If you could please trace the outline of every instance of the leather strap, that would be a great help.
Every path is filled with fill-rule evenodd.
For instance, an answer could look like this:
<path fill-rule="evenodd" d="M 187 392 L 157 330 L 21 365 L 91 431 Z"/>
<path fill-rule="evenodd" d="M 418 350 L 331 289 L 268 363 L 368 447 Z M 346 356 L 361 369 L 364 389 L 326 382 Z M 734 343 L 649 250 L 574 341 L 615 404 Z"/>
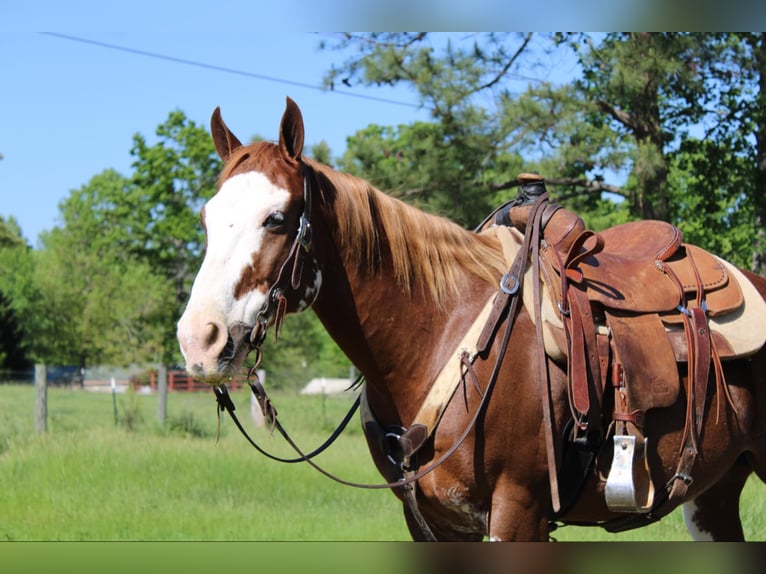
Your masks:
<path fill-rule="evenodd" d="M 502 278 L 500 282 L 500 289 L 496 294 L 488 320 L 479 338 L 477 345 L 477 350 L 480 355 L 486 356 L 490 345 L 501 319 L 508 308 L 511 301 L 519 299 L 516 295 L 520 293 L 523 281 L 523 277 L 529 258 L 533 232 L 531 233 L 532 225 L 529 225 L 524 235 L 522 246 L 509 270 Z M 530 220 L 534 221 L 542 205 L 548 201 L 548 194 L 544 193 L 537 198 L 531 209 Z"/>
<path fill-rule="evenodd" d="M 557 443 L 554 439 L 554 419 L 551 402 L 550 382 L 547 359 L 545 351 L 543 328 L 540 271 L 540 246 L 543 228 L 542 219 L 544 209 L 532 209 L 532 231 L 533 301 L 537 342 L 536 349 L 539 391 L 542 399 L 543 423 L 545 434 L 545 444 L 551 496 L 551 504 L 554 515 L 561 511 L 561 497 L 558 482 L 558 469 L 561 463 L 561 456 L 556 447 Z M 530 233 L 525 233 L 525 240 Z M 543 197 L 547 200 L 547 193 Z"/>

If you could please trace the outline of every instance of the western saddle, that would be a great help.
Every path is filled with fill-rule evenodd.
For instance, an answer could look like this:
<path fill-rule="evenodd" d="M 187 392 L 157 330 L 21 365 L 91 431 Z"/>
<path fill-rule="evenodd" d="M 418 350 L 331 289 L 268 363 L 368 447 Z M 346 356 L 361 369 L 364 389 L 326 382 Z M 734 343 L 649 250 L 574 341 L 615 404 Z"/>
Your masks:
<path fill-rule="evenodd" d="M 719 394 L 731 402 L 720 361 L 747 352 L 729 343 L 725 335 L 711 329 L 710 320 L 741 312 L 745 299 L 732 267 L 703 249 L 683 243 L 681 231 L 666 222 L 650 220 L 625 223 L 598 233 L 587 230 L 581 217 L 548 200 L 544 179 L 534 174 L 521 174 L 518 198 L 493 212 L 480 229 L 505 227 L 523 235 L 535 216 L 539 235 L 531 240 L 539 243 L 539 258 L 531 261 L 558 317 L 550 319 L 568 368 L 568 388 L 572 419 L 568 442 L 594 454 L 611 435 L 614 453 L 605 487 L 606 504 L 613 511 L 652 515 L 654 521 L 675 506 L 662 503 L 682 498 L 692 482 L 692 468 L 696 459 L 710 381 L 716 383 Z M 686 413 L 682 448 L 675 473 L 657 500 L 646 456 L 645 413 L 652 408 L 671 406 L 678 400 L 681 384 L 679 366 L 689 374 L 685 378 Z M 555 511 L 558 490 L 551 477 Z M 560 454 L 551 464 L 563 465 Z"/>

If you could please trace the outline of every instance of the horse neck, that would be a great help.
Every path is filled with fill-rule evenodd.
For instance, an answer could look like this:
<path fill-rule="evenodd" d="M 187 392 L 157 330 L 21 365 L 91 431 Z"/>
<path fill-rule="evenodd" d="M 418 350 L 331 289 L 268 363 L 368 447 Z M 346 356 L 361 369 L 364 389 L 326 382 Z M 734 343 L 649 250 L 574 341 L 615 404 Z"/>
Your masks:
<path fill-rule="evenodd" d="M 333 234 L 333 226 L 329 225 L 327 230 L 331 239 L 319 252 L 323 278 L 320 294 L 312 307 L 332 338 L 365 376 L 370 387 L 380 395 L 386 396 L 397 417 L 406 420 L 414 405 L 420 404 L 437 373 L 454 350 L 454 346 L 494 290 L 490 284 L 467 272 L 459 272 L 452 278 L 456 283 L 456 296 L 438 302 L 425 286 L 422 278 L 414 276 L 408 290 L 396 276 L 390 251 L 383 240 L 378 255 L 379 260 L 374 269 L 369 269 L 358 252 L 342 247 L 343 241 Z M 429 238 L 428 228 L 421 230 L 423 237 Z"/>

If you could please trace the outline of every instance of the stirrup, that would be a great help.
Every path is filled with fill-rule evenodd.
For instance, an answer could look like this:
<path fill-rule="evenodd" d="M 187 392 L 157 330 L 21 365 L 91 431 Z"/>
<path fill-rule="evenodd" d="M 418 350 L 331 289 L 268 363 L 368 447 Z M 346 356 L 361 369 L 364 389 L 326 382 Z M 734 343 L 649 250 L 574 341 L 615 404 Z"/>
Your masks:
<path fill-rule="evenodd" d="M 605 493 L 606 502 L 609 510 L 616 512 L 646 513 L 651 510 L 654 499 L 654 486 L 650 476 L 647 458 L 646 439 L 628 434 L 622 435 L 615 434 L 613 438 L 614 452 L 612 463 L 606 484 Z"/>

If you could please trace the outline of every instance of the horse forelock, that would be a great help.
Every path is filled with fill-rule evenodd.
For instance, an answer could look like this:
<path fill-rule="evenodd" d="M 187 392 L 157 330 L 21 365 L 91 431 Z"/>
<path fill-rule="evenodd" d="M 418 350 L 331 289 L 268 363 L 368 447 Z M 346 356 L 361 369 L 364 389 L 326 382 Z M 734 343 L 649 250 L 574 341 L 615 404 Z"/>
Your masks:
<path fill-rule="evenodd" d="M 234 150 L 225 163 L 218 179 L 218 189 L 222 186 L 225 181 L 238 174 L 254 171 L 261 172 L 276 185 L 285 189 L 291 190 L 290 179 L 291 175 L 297 178 L 299 173 L 295 169 L 295 164 L 288 161 L 278 146 L 272 142 L 262 141 L 239 147 Z"/>
<path fill-rule="evenodd" d="M 450 297 L 455 296 L 460 285 L 459 277 L 467 273 L 496 286 L 505 264 L 501 250 L 494 239 L 466 230 L 448 219 L 423 212 L 379 190 L 363 179 L 336 171 L 320 163 L 307 160 L 308 165 L 332 185 L 332 206 L 338 245 L 347 252 L 363 258 L 362 264 L 371 272 L 378 270 L 381 262 L 381 250 L 385 241 L 391 258 L 391 264 L 398 284 L 408 292 L 418 288 L 431 297 L 437 305 L 444 306 Z"/>

